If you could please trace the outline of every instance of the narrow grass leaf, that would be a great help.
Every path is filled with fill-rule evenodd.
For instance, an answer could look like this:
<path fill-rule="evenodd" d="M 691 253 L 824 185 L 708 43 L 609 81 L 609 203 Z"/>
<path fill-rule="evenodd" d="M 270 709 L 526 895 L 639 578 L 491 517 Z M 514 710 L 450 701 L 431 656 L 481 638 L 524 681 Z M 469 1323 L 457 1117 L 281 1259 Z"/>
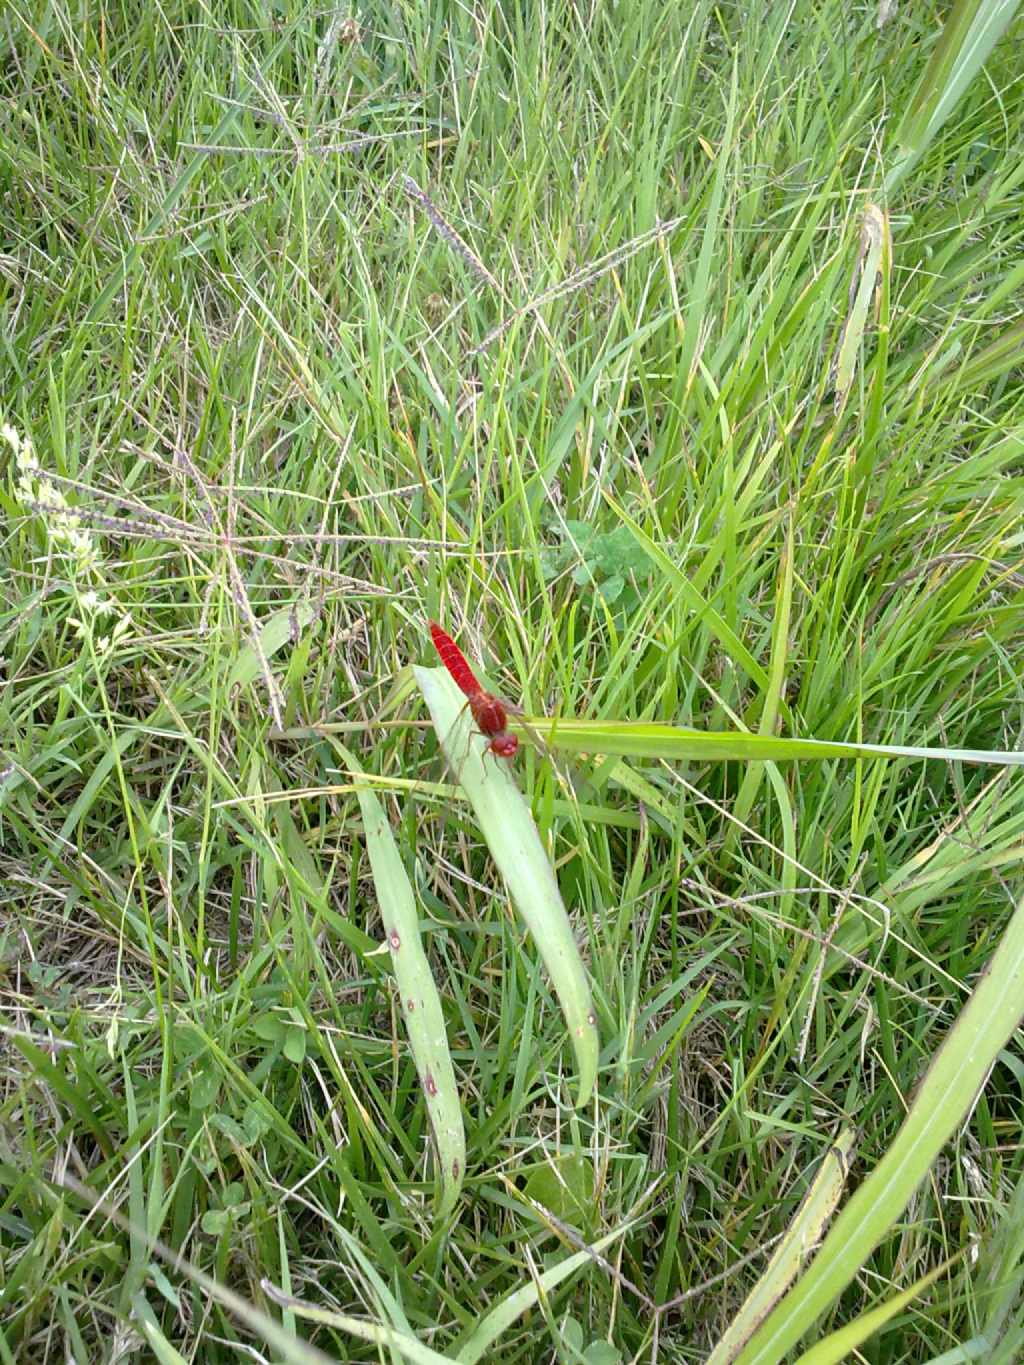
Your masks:
<path fill-rule="evenodd" d="M 863 1344 L 898 1313 L 905 1309 L 958 1260 L 963 1256 L 962 1252 L 944 1261 L 906 1290 L 894 1296 L 878 1307 L 860 1316 L 812 1347 L 798 1358 L 796 1365 L 833 1365 L 848 1358 Z"/>
<path fill-rule="evenodd" d="M 687 608 L 693 612 L 699 624 L 704 624 L 736 665 L 742 668 L 762 690 L 768 691 L 769 679 L 766 670 L 757 661 L 724 619 L 710 604 L 673 560 L 606 491 L 602 489 L 605 499 L 623 525 L 629 529 L 638 543 L 661 570 Z"/>
<path fill-rule="evenodd" d="M 972 356 L 951 375 L 948 365 L 925 381 L 924 388 L 927 393 L 945 384 L 953 383 L 957 392 L 969 392 L 991 384 L 1008 372 L 1024 363 L 1024 323 L 1015 323 L 999 333 L 997 337 L 976 354 Z"/>
<path fill-rule="evenodd" d="M 143 1293 L 137 1292 L 132 1299 L 132 1318 L 140 1327 L 159 1365 L 187 1365 L 186 1360 L 167 1339 L 162 1331 L 150 1306 Z"/>
<path fill-rule="evenodd" d="M 885 191 L 890 195 L 927 148 L 983 64 L 1015 14 L 1020 0 L 956 0 L 896 136 L 896 159 L 886 178 Z"/>
<path fill-rule="evenodd" d="M 758 730 L 761 735 L 773 736 L 779 716 L 779 703 L 783 694 L 792 602 L 793 576 L 793 531 L 790 525 L 780 567 L 776 604 L 773 622 L 771 656 L 769 666 L 769 684 L 764 695 L 764 703 Z M 733 808 L 734 820 L 726 837 L 726 848 L 734 847 L 741 827 L 746 823 L 763 780 L 764 769 L 750 768 L 745 775 Z"/>
<path fill-rule="evenodd" d="M 145 225 L 135 241 L 92 302 L 80 331 L 83 341 L 103 319 L 111 303 L 138 265 L 146 246 L 159 236 L 208 160 L 206 152 L 197 152 L 187 163 Z M 228 134 L 238 118 L 238 109 L 229 107 L 213 130 L 211 141 L 216 143 Z"/>
<path fill-rule="evenodd" d="M 466 1147 L 462 1111 L 447 1037 L 441 1000 L 421 940 L 414 893 L 381 804 L 369 787 L 357 781 L 356 787 L 374 882 L 399 993 L 399 1002 L 437 1147 L 441 1192 L 439 1216 L 444 1217 L 455 1207 L 462 1184 L 466 1163 Z M 335 740 L 335 746 L 355 774 L 362 773 L 356 757 Z"/>
<path fill-rule="evenodd" d="M 269 661 L 287 642 L 295 643 L 316 617 L 316 608 L 310 602 L 299 602 L 275 612 L 260 629 L 258 644 L 250 643 L 243 647 L 233 665 L 228 680 L 229 689 L 242 685 L 253 684 L 262 674 L 264 661 Z"/>
<path fill-rule="evenodd" d="M 282 1292 L 265 1278 L 261 1283 L 261 1288 L 276 1304 L 299 1318 L 334 1327 L 366 1342 L 395 1351 L 414 1365 L 451 1365 L 452 1358 L 436 1351 L 415 1339 L 390 1327 L 365 1321 L 330 1309 L 323 1308 Z"/>
<path fill-rule="evenodd" d="M 769 735 L 706 731 L 646 722 L 591 721 L 530 716 L 524 719 L 528 728 L 540 734 L 551 747 L 577 753 L 695 762 L 723 760 L 756 761 L 821 760 L 840 758 L 891 758 L 932 759 L 1013 767 L 1024 765 L 1024 751 L 997 751 L 901 745 L 884 745 L 783 738 Z M 516 718 L 512 716 L 509 725 L 516 729 Z"/>
<path fill-rule="evenodd" d="M 196 1284 L 278 1352 L 286 1365 L 337 1365 L 336 1361 L 311 1344 L 297 1340 L 272 1318 L 233 1290 L 202 1271 L 181 1254 L 172 1250 L 158 1239 L 151 1239 L 152 1250 L 164 1263 Z M 131 1222 L 114 1207 L 72 1176 L 65 1174 L 62 1183 L 80 1197 L 92 1208 L 101 1211 L 109 1221 L 127 1232 L 133 1231 Z M 145 1228 L 134 1229 L 140 1237 L 146 1237 Z"/>
<path fill-rule="evenodd" d="M 68 1109 L 78 1117 L 80 1123 L 93 1134 L 104 1156 L 109 1158 L 113 1153 L 112 1140 L 97 1111 L 96 1096 L 90 1094 L 87 1087 L 82 1087 L 69 1077 L 62 1066 L 49 1060 L 44 1051 L 24 1035 L 12 1032 L 9 1036 L 12 1044 L 22 1053 L 32 1066 L 37 1078 L 67 1105 Z"/>
<path fill-rule="evenodd" d="M 689 385 L 697 356 L 700 336 L 710 304 L 712 264 L 716 249 L 720 252 L 724 249 L 721 227 L 722 207 L 727 175 L 732 159 L 734 130 L 738 103 L 738 74 L 735 60 L 732 69 L 725 127 L 715 157 L 715 171 L 698 262 L 691 289 L 678 365 L 685 383 Z M 716 302 L 711 308 L 717 313 L 719 309 Z"/>

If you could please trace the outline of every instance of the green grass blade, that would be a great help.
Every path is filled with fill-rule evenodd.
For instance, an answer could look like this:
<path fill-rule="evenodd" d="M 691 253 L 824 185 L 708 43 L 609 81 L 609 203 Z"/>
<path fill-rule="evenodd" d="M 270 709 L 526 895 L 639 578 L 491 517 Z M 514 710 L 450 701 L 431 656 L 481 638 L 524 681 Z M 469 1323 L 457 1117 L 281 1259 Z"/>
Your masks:
<path fill-rule="evenodd" d="M 1020 0 L 956 0 L 951 10 L 896 137 L 895 161 L 885 178 L 885 193 L 891 195 L 933 140 L 1015 15 Z"/>
<path fill-rule="evenodd" d="M 845 1360 L 899 1313 L 908 1307 L 960 1257 L 948 1258 L 901 1293 L 895 1295 L 878 1307 L 861 1316 L 816 1344 L 798 1358 L 796 1365 L 835 1365 Z"/>
<path fill-rule="evenodd" d="M 154 1356 L 159 1365 L 187 1365 L 186 1360 L 166 1338 L 145 1295 L 140 1291 L 132 1296 L 132 1320 L 139 1325 Z"/>
<path fill-rule="evenodd" d="M 308 602 L 300 601 L 274 612 L 261 627 L 258 641 L 251 641 L 242 647 L 230 671 L 227 682 L 229 688 L 250 685 L 265 673 L 268 662 L 288 643 L 295 644 L 316 617 L 316 609 Z"/>
<path fill-rule="evenodd" d="M 768 679 L 758 733 L 765 736 L 773 736 L 779 717 L 780 701 L 784 691 L 793 591 L 793 559 L 792 526 L 782 553 L 772 630 L 772 644 Z M 733 811 L 735 821 L 727 836 L 727 847 L 733 847 L 742 826 L 746 823 L 763 780 L 764 769 L 752 767 L 745 776 L 737 797 Z"/>
<path fill-rule="evenodd" d="M 536 1304 L 541 1294 L 549 1294 L 577 1270 L 594 1262 L 594 1253 L 602 1252 L 615 1241 L 623 1236 L 627 1229 L 621 1228 L 600 1238 L 593 1247 L 570 1255 L 557 1265 L 537 1276 L 536 1282 L 530 1283 L 513 1292 L 501 1303 L 485 1315 L 459 1349 L 455 1358 L 462 1365 L 477 1365 L 504 1332 L 525 1312 Z"/>
<path fill-rule="evenodd" d="M 721 224 L 722 206 L 727 182 L 726 175 L 731 162 L 738 101 L 738 70 L 734 62 L 731 76 L 725 126 L 715 158 L 714 176 L 697 266 L 690 292 L 682 345 L 678 362 L 681 374 L 687 386 L 691 383 L 702 340 L 702 331 L 709 311 L 718 312 L 711 288 L 711 271 L 715 253 L 722 251 Z"/>
<path fill-rule="evenodd" d="M 896 1221 L 946 1142 L 951 1139 L 967 1114 L 996 1059 L 1024 1015 L 1020 984 L 1024 976 L 1024 905 L 1016 908 L 989 967 L 930 1065 L 905 1120 L 891 1146 L 840 1213 L 806 1273 L 787 1297 L 776 1307 L 737 1360 L 740 1365 L 777 1365 L 859 1271 L 870 1254 Z"/>
<path fill-rule="evenodd" d="M 663 548 L 650 538 L 633 518 L 606 493 L 605 498 L 622 524 L 630 530 L 637 542 L 658 566 L 687 609 L 692 611 L 698 623 L 704 623 L 736 665 L 742 668 L 753 681 L 766 692 L 771 688 L 767 672 L 753 656 L 733 629 L 707 599 L 702 596 Z"/>
<path fill-rule="evenodd" d="M 377 896 L 385 927 L 385 936 L 398 988 L 399 1002 L 437 1147 L 441 1192 L 438 1217 L 446 1217 L 457 1203 L 466 1168 L 466 1145 L 461 1106 L 449 1047 L 441 1001 L 421 939 L 414 892 L 380 802 L 370 788 L 357 780 L 356 788 Z M 335 747 L 355 774 L 361 774 L 361 764 L 336 740 Z"/>
<path fill-rule="evenodd" d="M 279 1354 L 286 1365 L 337 1365 L 336 1361 L 309 1343 L 298 1340 L 267 1314 L 230 1288 L 203 1272 L 186 1258 L 175 1252 L 158 1240 L 151 1243 L 153 1253 L 174 1271 L 185 1276 L 235 1316 L 249 1329 L 261 1337 Z M 63 1184 L 87 1202 L 92 1209 L 102 1212 L 111 1223 L 128 1231 L 132 1230 L 131 1222 L 116 1209 L 71 1175 L 64 1175 Z M 145 1228 L 138 1228 L 137 1235 L 146 1238 Z"/>
<path fill-rule="evenodd" d="M 526 718 L 527 731 L 534 730 L 553 748 L 573 753 L 597 754 L 676 761 L 707 761 L 728 760 L 751 761 L 823 760 L 839 758 L 895 758 L 928 759 L 1012 767 L 1024 765 L 1024 752 L 853 743 L 782 738 L 770 735 L 720 732 L 712 733 L 656 723 L 570 720 L 533 716 Z M 510 727 L 516 729 L 516 717 L 510 717 Z"/>

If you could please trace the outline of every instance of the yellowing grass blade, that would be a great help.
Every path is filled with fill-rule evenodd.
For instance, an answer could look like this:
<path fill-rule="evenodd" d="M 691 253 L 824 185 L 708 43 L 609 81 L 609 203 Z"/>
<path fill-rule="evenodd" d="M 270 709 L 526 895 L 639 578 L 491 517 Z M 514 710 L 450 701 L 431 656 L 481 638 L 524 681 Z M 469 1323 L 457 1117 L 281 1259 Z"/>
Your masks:
<path fill-rule="evenodd" d="M 484 838 L 518 912 L 536 944 L 563 1011 L 578 1068 L 577 1108 L 586 1103 L 592 1094 L 597 1072 L 599 1042 L 589 983 L 551 866 L 527 805 L 514 780 L 509 765 L 486 751 L 486 739 L 476 731 L 463 697 L 445 670 L 416 667 L 414 671 L 449 763 L 473 809 Z"/>
<path fill-rule="evenodd" d="M 851 285 L 849 309 L 838 354 L 835 385 L 835 412 L 842 411 L 854 379 L 857 359 L 864 336 L 870 305 L 883 270 L 887 275 L 891 267 L 891 245 L 887 217 L 876 205 L 867 204 L 861 230 L 858 260 Z"/>
<path fill-rule="evenodd" d="M 842 1195 L 855 1133 L 846 1129 L 828 1150 L 813 1182 L 784 1236 L 759 1280 L 708 1358 L 707 1365 L 729 1365 L 775 1304 L 787 1290 L 819 1243 Z"/>
<path fill-rule="evenodd" d="M 441 1354 L 415 1338 L 392 1327 L 372 1322 L 317 1305 L 285 1293 L 265 1278 L 261 1282 L 261 1288 L 274 1303 L 299 1318 L 333 1327 L 380 1348 L 388 1348 L 413 1365 L 451 1365 L 451 1357 Z"/>

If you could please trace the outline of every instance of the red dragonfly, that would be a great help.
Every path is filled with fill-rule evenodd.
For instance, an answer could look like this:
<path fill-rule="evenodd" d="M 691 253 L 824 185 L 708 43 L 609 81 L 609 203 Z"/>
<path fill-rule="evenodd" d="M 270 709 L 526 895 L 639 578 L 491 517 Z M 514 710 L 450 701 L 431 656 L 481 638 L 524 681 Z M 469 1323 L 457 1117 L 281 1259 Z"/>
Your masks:
<path fill-rule="evenodd" d="M 436 622 L 431 621 L 429 625 L 431 636 L 442 662 L 455 682 L 467 698 L 467 703 L 478 728 L 489 740 L 488 749 L 498 757 L 512 758 L 518 749 L 518 738 L 507 730 L 507 707 L 499 698 L 483 689 L 457 644 Z"/>

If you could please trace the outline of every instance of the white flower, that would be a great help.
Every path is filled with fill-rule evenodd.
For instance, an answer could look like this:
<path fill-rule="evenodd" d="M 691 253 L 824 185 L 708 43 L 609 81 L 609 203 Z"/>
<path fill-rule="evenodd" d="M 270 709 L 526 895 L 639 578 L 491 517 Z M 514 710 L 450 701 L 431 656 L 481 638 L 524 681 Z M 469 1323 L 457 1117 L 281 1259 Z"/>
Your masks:
<path fill-rule="evenodd" d="M 26 510 L 41 516 L 53 544 L 68 551 L 79 575 L 101 574 L 102 557 L 90 531 L 82 527 L 81 518 L 68 504 L 63 492 L 43 471 L 37 458 L 30 437 L 21 435 L 8 423 L 0 427 L 0 437 L 11 447 L 18 472 L 17 493 Z"/>
<path fill-rule="evenodd" d="M 61 489 L 41 467 L 29 436 L 23 436 L 9 423 L 0 424 L 0 437 L 11 449 L 17 474 L 17 496 L 27 511 L 41 518 L 52 545 L 71 561 L 72 590 L 79 615 L 67 618 L 77 638 L 92 640 L 98 653 L 107 653 L 131 631 L 131 619 L 120 612 L 117 603 L 93 588 L 81 588 L 81 580 L 103 580 L 103 557 L 91 531 L 82 524 L 81 517 L 67 501 Z M 112 631 L 96 640 L 93 630 L 97 619 L 105 614 L 116 618 Z"/>

